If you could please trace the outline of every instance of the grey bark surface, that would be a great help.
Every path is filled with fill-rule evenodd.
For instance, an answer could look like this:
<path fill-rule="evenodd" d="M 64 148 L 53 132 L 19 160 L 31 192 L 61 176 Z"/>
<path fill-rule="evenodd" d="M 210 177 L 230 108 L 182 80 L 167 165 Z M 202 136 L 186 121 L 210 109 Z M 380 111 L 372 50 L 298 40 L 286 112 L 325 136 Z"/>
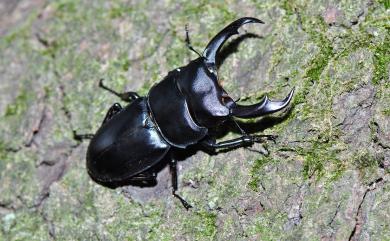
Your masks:
<path fill-rule="evenodd" d="M 5 0 L 0 3 L 0 240 L 387 240 L 390 236 L 390 80 L 389 1 L 309 1 L 172 1 L 18 0 Z M 290 109 L 283 113 L 249 121 L 243 125 L 246 130 L 278 135 L 277 140 L 210 156 L 200 150 L 179 164 L 179 193 L 195 207 L 187 212 L 172 195 L 169 171 L 166 167 L 158 175 L 158 185 L 148 188 L 128 186 L 115 189 L 104 188 L 91 180 L 85 169 L 85 155 L 88 141 L 80 142 L 73 139 L 73 130 L 82 133 L 92 133 L 97 130 L 108 108 L 119 99 L 98 87 L 98 79 L 104 78 L 107 85 L 119 91 L 136 91 L 143 95 L 170 70 L 181 66 L 197 56 L 186 48 L 184 26 L 188 23 L 193 46 L 200 52 L 217 32 L 233 20 L 244 16 L 252 16 L 264 20 L 266 25 L 246 25 L 221 53 L 227 57 L 218 70 L 223 85 L 231 95 L 242 103 L 254 103 L 266 94 L 273 99 L 281 99 L 295 86 L 296 92 Z M 237 133 L 230 132 L 220 140 L 236 138 Z"/>

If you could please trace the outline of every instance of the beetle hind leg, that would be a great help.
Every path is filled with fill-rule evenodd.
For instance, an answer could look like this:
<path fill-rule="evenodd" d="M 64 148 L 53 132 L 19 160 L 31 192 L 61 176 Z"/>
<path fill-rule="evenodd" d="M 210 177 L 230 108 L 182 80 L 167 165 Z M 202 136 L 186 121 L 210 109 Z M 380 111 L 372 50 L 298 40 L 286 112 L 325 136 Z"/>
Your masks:
<path fill-rule="evenodd" d="M 103 89 L 108 91 L 113 94 L 117 96 L 122 100 L 126 102 L 131 102 L 140 97 L 136 92 L 127 92 L 119 93 L 112 89 L 108 87 L 103 84 L 103 79 L 100 79 L 99 83 L 99 87 L 101 87 Z"/>
<path fill-rule="evenodd" d="M 156 184 L 157 182 L 157 176 L 156 172 L 152 171 L 151 172 L 147 171 L 145 171 L 143 172 L 138 174 L 132 177 L 128 180 L 127 181 L 133 185 L 144 186 L 152 186 Z"/>
<path fill-rule="evenodd" d="M 107 112 L 107 113 L 102 123 L 102 125 L 104 124 L 111 119 L 112 119 L 112 117 L 119 113 L 123 108 L 122 107 L 119 103 L 116 103 L 112 105 Z M 89 140 L 93 138 L 94 136 L 94 134 L 78 134 L 74 129 L 73 132 L 73 139 L 77 141 Z"/>
<path fill-rule="evenodd" d="M 177 166 L 177 160 L 171 154 L 170 169 L 172 177 L 172 194 L 175 198 L 179 199 L 182 204 L 187 210 L 191 208 L 193 207 L 186 201 L 180 195 L 176 194 L 176 192 L 178 189 L 178 185 Z"/>

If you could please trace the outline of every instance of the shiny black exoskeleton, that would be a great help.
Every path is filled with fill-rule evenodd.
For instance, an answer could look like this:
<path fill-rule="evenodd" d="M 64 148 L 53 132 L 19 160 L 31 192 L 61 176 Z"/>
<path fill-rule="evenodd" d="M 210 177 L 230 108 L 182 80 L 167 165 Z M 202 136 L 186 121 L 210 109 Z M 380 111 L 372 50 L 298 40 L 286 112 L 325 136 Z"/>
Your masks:
<path fill-rule="evenodd" d="M 249 135 L 242 131 L 242 136 L 232 140 L 216 143 L 215 137 L 210 134 L 210 130 L 235 117 L 242 118 L 251 118 L 261 116 L 281 110 L 288 105 L 293 95 L 293 89 L 283 101 L 272 101 L 265 97 L 260 103 L 246 106 L 240 105 L 233 101 L 219 83 L 216 66 L 216 58 L 221 47 L 230 36 L 237 34 L 240 26 L 249 23 L 263 23 L 260 19 L 246 17 L 234 21 L 215 36 L 207 46 L 202 55 L 185 66 L 176 69 L 170 72 L 163 80 L 152 87 L 147 96 L 141 97 L 133 91 L 119 94 L 109 89 L 100 83 L 102 87 L 130 102 L 124 109 L 117 103 L 110 108 L 100 128 L 92 138 L 87 153 L 87 169 L 90 176 L 99 183 L 108 186 L 116 186 L 129 181 L 152 181 L 157 179 L 153 166 L 157 165 L 165 156 L 170 155 L 172 159 L 170 166 L 172 171 L 173 195 L 181 200 L 186 209 L 192 206 L 175 193 L 177 189 L 176 159 L 172 155 L 174 149 L 184 149 L 197 143 L 212 149 L 223 148 L 233 148 L 252 144 L 261 140 L 264 135 Z M 189 48 L 195 51 L 190 45 L 188 41 Z"/>

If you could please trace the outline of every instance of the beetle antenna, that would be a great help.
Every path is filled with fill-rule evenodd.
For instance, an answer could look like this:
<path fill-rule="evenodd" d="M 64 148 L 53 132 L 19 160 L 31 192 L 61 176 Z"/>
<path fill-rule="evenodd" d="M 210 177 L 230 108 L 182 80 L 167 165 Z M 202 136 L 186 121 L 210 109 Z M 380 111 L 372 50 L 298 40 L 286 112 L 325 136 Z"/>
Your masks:
<path fill-rule="evenodd" d="M 186 38 L 185 41 L 188 48 L 194 52 L 200 57 L 203 57 L 203 55 L 201 54 L 192 47 L 189 36 L 188 24 L 186 24 L 185 27 L 186 34 Z"/>

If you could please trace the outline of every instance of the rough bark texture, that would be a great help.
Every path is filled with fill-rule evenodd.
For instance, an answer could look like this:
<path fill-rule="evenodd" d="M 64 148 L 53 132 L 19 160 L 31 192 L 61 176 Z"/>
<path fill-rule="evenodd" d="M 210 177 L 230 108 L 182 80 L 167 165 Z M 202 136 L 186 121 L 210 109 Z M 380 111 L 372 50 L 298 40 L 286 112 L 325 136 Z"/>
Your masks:
<path fill-rule="evenodd" d="M 309 0 L 287 1 L 160 1 L 2 0 L 0 7 L 0 240 L 384 240 L 390 238 L 390 160 L 389 1 L 319 1 Z M 266 21 L 265 25 L 250 25 L 223 52 L 227 57 L 219 69 L 223 84 L 234 97 L 248 103 L 256 102 L 267 92 L 271 98 L 283 98 L 294 85 L 297 89 L 290 111 L 286 113 L 248 122 L 245 128 L 279 136 L 277 141 L 210 156 L 200 151 L 179 163 L 179 193 L 195 207 L 187 212 L 171 194 L 169 172 L 165 168 L 159 173 L 157 186 L 150 188 L 125 187 L 112 190 L 98 185 L 91 180 L 85 169 L 85 155 L 88 142 L 78 142 L 73 139 L 72 130 L 87 133 L 97 130 L 109 106 L 119 99 L 97 87 L 98 80 L 103 77 L 108 85 L 118 90 L 131 90 L 146 94 L 149 87 L 163 78 L 167 71 L 183 65 L 196 56 L 186 48 L 184 26 L 188 22 L 193 46 L 202 51 L 210 38 L 231 21 L 241 16 L 254 16 Z M 223 139 L 232 138 L 238 134 L 230 132 Z"/>

